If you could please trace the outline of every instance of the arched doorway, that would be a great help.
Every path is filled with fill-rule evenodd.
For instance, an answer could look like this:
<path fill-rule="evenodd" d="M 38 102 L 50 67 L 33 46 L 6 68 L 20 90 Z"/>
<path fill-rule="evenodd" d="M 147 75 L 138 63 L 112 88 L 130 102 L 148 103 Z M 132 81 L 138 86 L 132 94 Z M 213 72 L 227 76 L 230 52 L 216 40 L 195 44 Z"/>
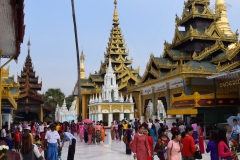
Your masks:
<path fill-rule="evenodd" d="M 14 121 L 34 121 L 38 122 L 39 120 L 39 115 L 37 113 L 33 112 L 20 112 L 16 113 L 16 114 L 14 118 Z"/>

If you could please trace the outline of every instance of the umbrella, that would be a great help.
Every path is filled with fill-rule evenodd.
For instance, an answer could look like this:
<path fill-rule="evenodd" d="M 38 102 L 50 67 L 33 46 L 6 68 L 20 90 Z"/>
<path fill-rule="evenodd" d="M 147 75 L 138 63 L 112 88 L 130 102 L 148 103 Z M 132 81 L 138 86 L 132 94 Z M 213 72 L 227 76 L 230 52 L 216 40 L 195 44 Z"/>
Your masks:
<path fill-rule="evenodd" d="M 67 116 L 65 120 L 70 121 L 71 120 L 75 120 L 75 118 L 71 116 L 68 116 L 68 118 Z"/>
<path fill-rule="evenodd" d="M 231 126 L 235 125 L 233 123 L 233 119 L 236 119 L 238 123 L 239 126 L 240 124 L 240 116 L 230 116 L 227 120 L 228 124 Z"/>
<path fill-rule="evenodd" d="M 83 120 L 82 121 L 82 122 L 87 123 L 93 123 L 93 121 L 89 119 L 85 119 Z"/>

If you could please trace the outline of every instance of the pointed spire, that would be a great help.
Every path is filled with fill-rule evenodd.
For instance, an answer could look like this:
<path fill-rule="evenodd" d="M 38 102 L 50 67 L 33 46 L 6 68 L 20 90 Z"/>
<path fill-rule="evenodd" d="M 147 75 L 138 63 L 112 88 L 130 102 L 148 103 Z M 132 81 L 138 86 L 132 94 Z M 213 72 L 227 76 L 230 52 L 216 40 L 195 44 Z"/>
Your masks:
<path fill-rule="evenodd" d="M 108 71 L 109 73 L 113 73 L 114 72 L 112 66 L 111 60 L 111 56 L 109 56 L 109 62 Z"/>
<path fill-rule="evenodd" d="M 86 79 L 85 72 L 84 59 L 85 59 L 84 56 L 85 58 L 83 50 L 83 48 L 81 53 L 80 60 L 80 79 Z"/>
<path fill-rule="evenodd" d="M 27 44 L 28 46 L 28 55 L 30 55 L 30 47 L 31 45 L 30 40 L 30 36 Z"/>
<path fill-rule="evenodd" d="M 115 5 L 114 9 L 113 22 L 114 27 L 118 26 L 119 24 L 118 20 L 119 20 L 118 16 L 117 5 L 117 0 L 114 0 L 114 7 Z"/>
<path fill-rule="evenodd" d="M 226 35 L 231 35 L 234 33 L 231 30 L 228 19 L 227 14 L 227 5 L 226 5 L 224 0 L 216 0 L 215 7 L 216 13 L 220 14 L 220 18 L 217 22 L 217 27 Z"/>

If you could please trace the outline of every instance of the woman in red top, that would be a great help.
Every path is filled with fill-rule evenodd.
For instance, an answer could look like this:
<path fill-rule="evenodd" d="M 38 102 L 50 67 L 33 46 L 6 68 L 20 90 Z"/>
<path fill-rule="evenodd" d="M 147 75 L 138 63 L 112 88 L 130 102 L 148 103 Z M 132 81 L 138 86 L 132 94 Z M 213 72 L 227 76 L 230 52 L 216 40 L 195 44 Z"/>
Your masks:
<path fill-rule="evenodd" d="M 148 160 L 152 160 L 153 158 L 153 148 L 154 142 L 153 138 L 150 134 L 149 130 L 147 129 L 144 130 L 144 135 L 148 137 L 148 141 L 150 150 L 150 154 L 147 159 Z"/>
<path fill-rule="evenodd" d="M 200 125 L 199 132 L 199 148 L 201 153 L 204 154 L 205 153 L 204 146 L 204 130 L 202 122 Z"/>
<path fill-rule="evenodd" d="M 233 159 L 232 153 L 230 152 L 227 142 L 226 134 L 226 130 L 222 128 L 221 127 L 218 131 L 218 155 L 221 159 L 225 158 L 223 159 L 231 159 L 231 158 Z"/>
<path fill-rule="evenodd" d="M 183 146 L 182 151 L 182 156 L 183 160 L 195 160 L 194 156 L 194 152 L 195 154 L 197 147 L 193 144 L 195 143 L 193 137 L 192 138 L 193 131 L 193 127 L 189 126 L 188 125 L 185 129 L 185 132 L 182 133 L 182 138 L 181 142 Z"/>

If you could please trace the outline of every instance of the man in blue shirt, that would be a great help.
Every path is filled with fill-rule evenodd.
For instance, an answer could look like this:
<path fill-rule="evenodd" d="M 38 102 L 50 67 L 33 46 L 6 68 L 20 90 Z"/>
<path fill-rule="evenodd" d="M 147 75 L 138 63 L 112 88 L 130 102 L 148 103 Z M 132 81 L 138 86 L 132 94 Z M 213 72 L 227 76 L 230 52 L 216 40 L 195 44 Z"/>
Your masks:
<path fill-rule="evenodd" d="M 67 141 L 69 141 L 69 146 L 67 160 L 74 160 L 75 151 L 76 141 L 75 137 L 70 133 L 68 132 L 62 132 L 60 129 L 58 132 L 62 141 L 62 145 L 61 147 L 65 146 L 64 145 L 64 142 Z"/>

